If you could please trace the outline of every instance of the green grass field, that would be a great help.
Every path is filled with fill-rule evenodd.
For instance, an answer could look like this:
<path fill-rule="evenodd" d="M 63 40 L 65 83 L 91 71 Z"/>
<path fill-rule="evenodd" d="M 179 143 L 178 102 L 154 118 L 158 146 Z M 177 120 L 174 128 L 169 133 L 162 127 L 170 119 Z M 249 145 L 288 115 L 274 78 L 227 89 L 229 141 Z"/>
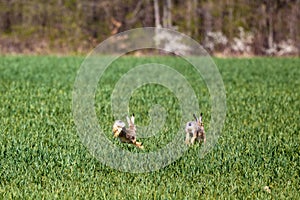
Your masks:
<path fill-rule="evenodd" d="M 93 198 L 98 199 L 300 199 L 300 77 L 300 58 L 215 59 L 223 79 L 226 90 L 227 112 L 225 126 L 216 146 L 201 160 L 197 155 L 200 146 L 193 146 L 177 161 L 159 171 L 139 174 L 120 172 L 104 165 L 92 156 L 80 140 L 72 117 L 72 91 L 77 71 L 84 58 L 80 57 L 51 57 L 1 56 L 0 61 L 0 199 L 55 199 Z M 99 89 L 96 95 L 96 110 L 100 121 L 104 123 L 107 136 L 111 137 L 112 116 L 109 103 L 110 93 L 117 79 L 133 65 L 146 63 L 150 60 L 164 62 L 178 69 L 188 77 L 199 96 L 200 107 L 209 119 L 209 95 L 204 84 L 193 75 L 193 71 L 186 68 L 180 68 L 181 64 L 175 58 L 165 57 L 155 57 L 143 58 L 125 57 L 113 66 L 100 83 L 107 86 Z M 171 97 L 167 100 L 163 97 L 168 91 L 158 86 L 149 87 L 145 86 L 135 93 L 131 100 L 131 110 L 137 114 L 136 121 L 142 124 L 148 124 L 147 113 L 153 102 L 172 107 L 168 112 L 169 126 L 164 127 L 163 132 L 156 137 L 143 140 L 147 152 L 153 150 L 157 140 L 162 140 L 161 147 L 172 138 L 171 131 L 177 127 L 173 116 L 180 115 L 176 110 L 177 106 L 176 98 Z M 136 151 L 136 149 L 111 139 L 117 144 L 130 151 Z M 270 191 L 264 190 L 267 185 Z"/>

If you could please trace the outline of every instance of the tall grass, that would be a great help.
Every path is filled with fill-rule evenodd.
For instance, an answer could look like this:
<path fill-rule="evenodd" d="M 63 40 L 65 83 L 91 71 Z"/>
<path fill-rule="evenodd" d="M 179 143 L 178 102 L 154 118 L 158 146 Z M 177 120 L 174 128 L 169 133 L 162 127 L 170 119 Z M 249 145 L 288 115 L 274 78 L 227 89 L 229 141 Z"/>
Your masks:
<path fill-rule="evenodd" d="M 227 99 L 227 115 L 224 129 L 215 148 L 202 159 L 198 157 L 199 146 L 193 146 L 180 159 L 163 169 L 150 173 L 134 174 L 117 171 L 97 161 L 82 144 L 77 134 L 72 115 L 72 89 L 76 74 L 83 59 L 79 57 L 16 57 L 0 57 L 0 199 L 29 198 L 43 198 L 47 199 L 62 198 L 132 199 L 213 199 L 217 198 L 260 199 L 299 199 L 300 183 L 300 99 L 299 95 L 300 81 L 300 59 L 255 58 L 251 59 L 215 59 L 225 84 Z M 162 146 L 171 139 L 165 135 L 178 125 L 172 116 L 180 115 L 176 110 L 176 98 L 170 94 L 169 103 L 163 97 L 168 91 L 158 86 L 147 86 L 135 92 L 131 100 L 131 108 L 137 115 L 137 123 L 146 124 L 150 121 L 147 117 L 148 108 L 154 103 L 175 106 L 170 111 L 168 118 L 170 124 L 159 136 L 143 140 L 149 151 L 156 148 L 153 143 L 158 139 L 163 141 Z M 113 87 L 119 76 L 133 65 L 150 62 L 148 59 L 167 63 L 179 69 L 179 63 L 175 58 L 165 57 L 137 58 L 127 57 L 122 59 L 111 68 L 99 83 L 108 87 L 99 88 L 96 97 L 96 110 L 100 121 L 106 124 L 107 136 L 111 136 L 112 117 L 108 103 L 110 95 L 98 96 L 104 88 L 109 92 Z M 203 98 L 199 97 L 204 112 L 209 113 L 208 93 L 206 87 L 196 87 L 203 82 L 193 77 L 193 72 L 187 67 L 187 71 L 182 71 L 191 81 L 197 93 L 205 94 Z M 132 150 L 130 146 L 122 144 L 123 148 Z M 109 80 L 111 72 L 117 77 Z M 270 190 L 265 189 L 266 185 Z"/>

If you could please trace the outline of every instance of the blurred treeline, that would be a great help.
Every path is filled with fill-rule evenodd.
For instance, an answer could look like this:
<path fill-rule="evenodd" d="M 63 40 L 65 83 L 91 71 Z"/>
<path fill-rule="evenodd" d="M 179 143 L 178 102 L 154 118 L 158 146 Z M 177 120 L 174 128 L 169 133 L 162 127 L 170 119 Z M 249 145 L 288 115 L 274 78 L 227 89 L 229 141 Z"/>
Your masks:
<path fill-rule="evenodd" d="M 51 0 L 47 1 L 33 0 L 0 0 L 0 53 L 86 53 L 109 36 L 135 27 L 158 26 L 174 29 L 187 34 L 202 44 L 212 53 L 226 55 L 299 55 L 300 49 L 300 0 L 126 0 Z"/>

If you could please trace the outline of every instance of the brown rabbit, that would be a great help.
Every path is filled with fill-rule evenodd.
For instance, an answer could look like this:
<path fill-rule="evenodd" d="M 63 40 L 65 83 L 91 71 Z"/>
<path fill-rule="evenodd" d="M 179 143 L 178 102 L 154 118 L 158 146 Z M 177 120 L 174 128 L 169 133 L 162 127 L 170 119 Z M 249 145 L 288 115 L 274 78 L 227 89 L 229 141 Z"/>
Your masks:
<path fill-rule="evenodd" d="M 130 127 L 126 129 L 125 124 L 124 122 L 120 120 L 116 120 L 113 126 L 113 133 L 115 138 L 118 137 L 121 142 L 126 143 L 130 143 L 134 145 L 139 148 L 143 149 L 142 143 L 136 141 L 136 129 L 134 123 L 134 115 L 133 113 L 130 119 L 127 115 L 127 121 L 129 126 Z"/>
<path fill-rule="evenodd" d="M 194 144 L 195 139 L 199 140 L 197 141 L 199 142 L 203 141 L 204 144 L 206 141 L 206 137 L 204 127 L 202 120 L 202 118 L 203 114 L 201 113 L 199 118 L 198 119 L 194 113 L 193 116 L 195 119 L 195 121 L 191 121 L 186 124 L 186 129 L 185 127 L 186 135 L 186 141 L 185 139 L 186 144 Z"/>

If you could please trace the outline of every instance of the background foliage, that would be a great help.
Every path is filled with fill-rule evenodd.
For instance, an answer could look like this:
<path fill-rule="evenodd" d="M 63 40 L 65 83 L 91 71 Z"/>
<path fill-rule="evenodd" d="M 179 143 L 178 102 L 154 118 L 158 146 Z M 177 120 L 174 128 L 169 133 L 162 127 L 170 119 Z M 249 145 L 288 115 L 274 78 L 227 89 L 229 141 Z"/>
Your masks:
<path fill-rule="evenodd" d="M 261 1 L 245 0 L 161 0 L 130 0 L 126 1 L 118 0 L 58 0 L 44 1 L 32 0 L 28 1 L 22 0 L 1 0 L 0 5 L 0 53 L 85 53 L 109 36 L 132 28 L 150 26 L 160 26 L 177 30 L 189 35 L 201 43 L 209 50 L 214 53 L 221 53 L 227 55 L 299 55 L 300 50 L 300 0 L 265 0 Z"/>

